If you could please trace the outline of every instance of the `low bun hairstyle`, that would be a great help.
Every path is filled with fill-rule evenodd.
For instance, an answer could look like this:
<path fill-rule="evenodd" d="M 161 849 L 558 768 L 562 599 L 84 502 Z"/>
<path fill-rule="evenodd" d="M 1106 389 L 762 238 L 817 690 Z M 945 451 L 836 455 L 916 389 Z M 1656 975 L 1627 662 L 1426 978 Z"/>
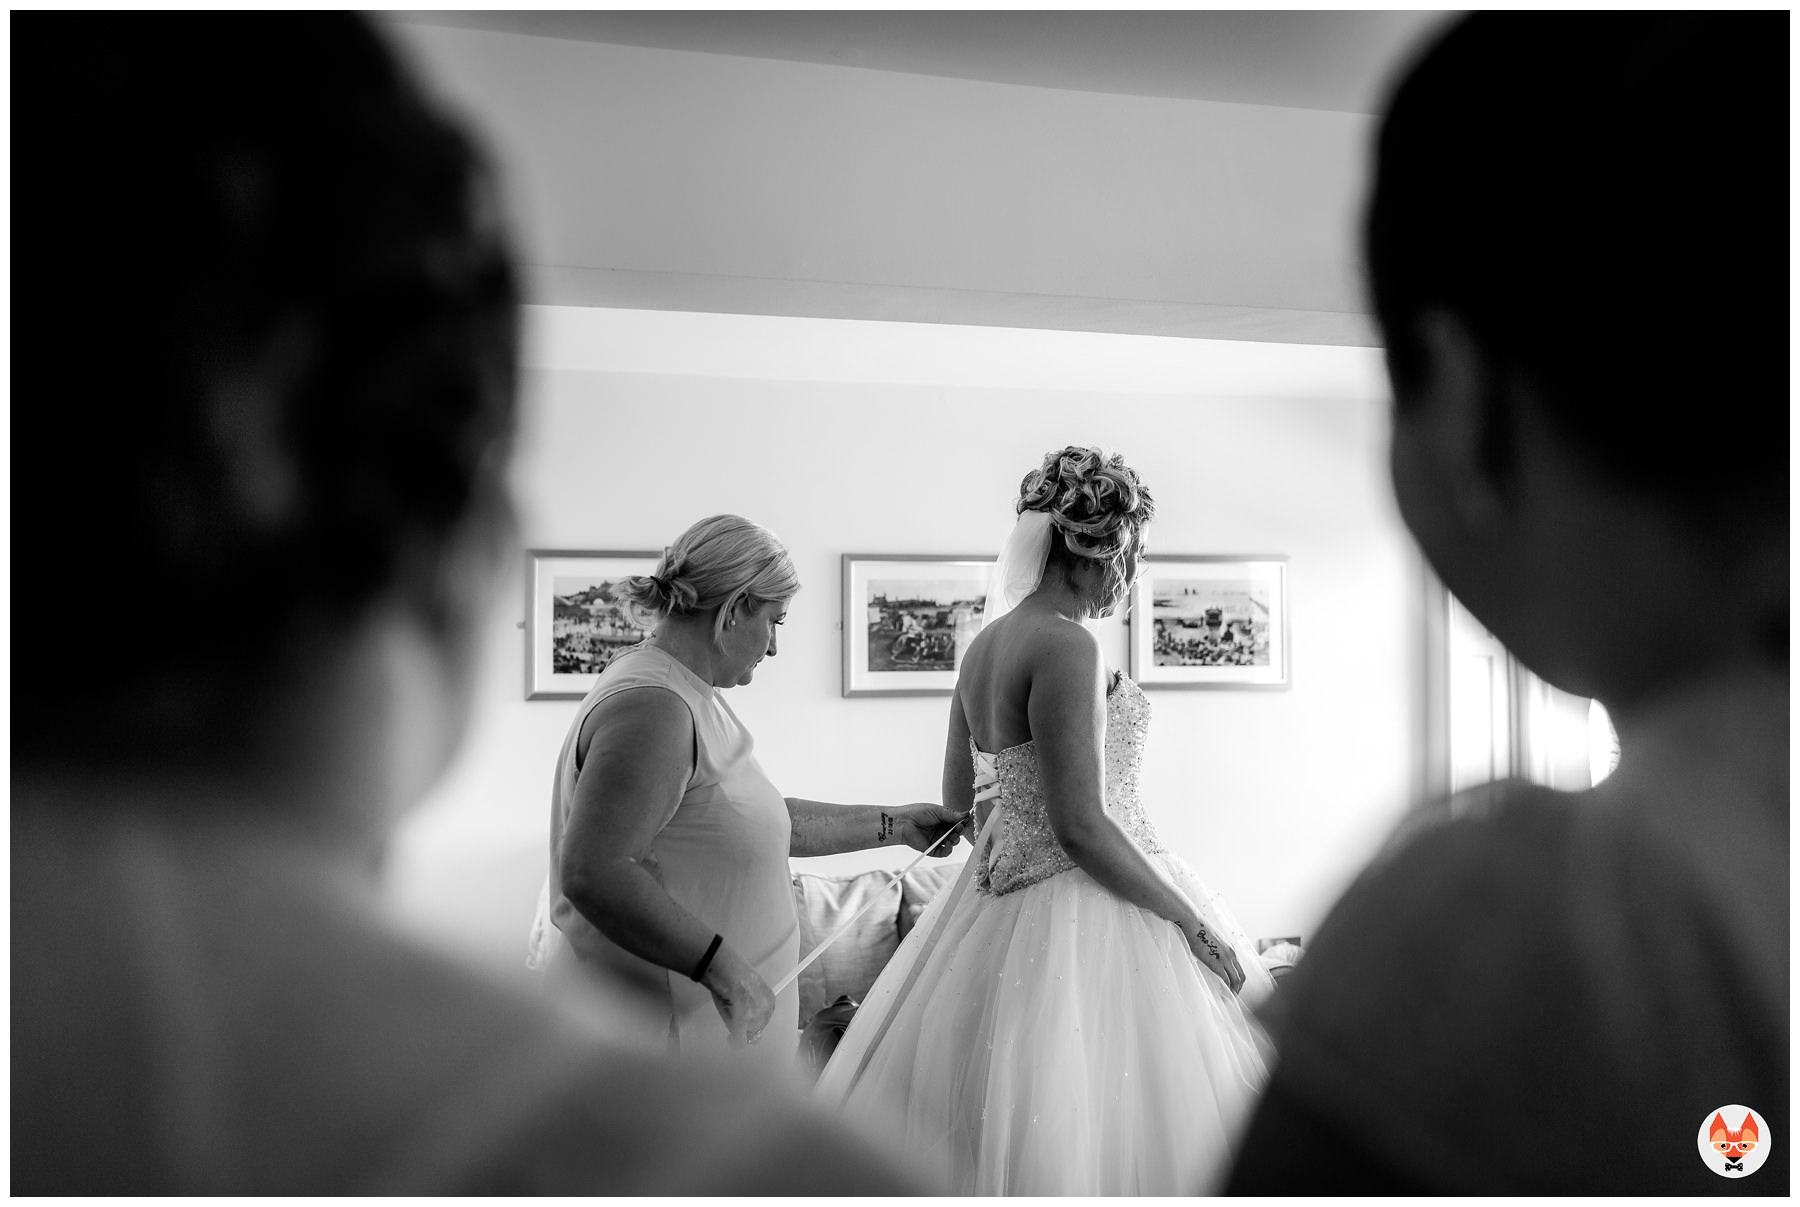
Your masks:
<path fill-rule="evenodd" d="M 797 593 L 801 584 L 787 548 L 771 531 L 743 517 L 725 514 L 708 517 L 694 524 L 667 548 L 653 573 L 625 580 L 621 592 L 632 607 L 658 618 L 689 615 L 718 608 L 713 637 L 718 641 L 732 610 L 742 598 L 757 604 L 787 600 Z"/>
<path fill-rule="evenodd" d="M 1112 600 L 1124 584 L 1124 558 L 1136 537 L 1154 516 L 1154 498 L 1135 472 L 1116 454 L 1109 457 L 1097 448 L 1072 445 L 1046 455 L 1041 465 L 1023 477 L 1015 512 L 1038 511 L 1048 512 L 1058 539 L 1052 539 L 1046 561 L 1047 576 L 1053 568 L 1066 576 L 1084 562 L 1099 563 L 1104 571 L 1097 600 Z"/>

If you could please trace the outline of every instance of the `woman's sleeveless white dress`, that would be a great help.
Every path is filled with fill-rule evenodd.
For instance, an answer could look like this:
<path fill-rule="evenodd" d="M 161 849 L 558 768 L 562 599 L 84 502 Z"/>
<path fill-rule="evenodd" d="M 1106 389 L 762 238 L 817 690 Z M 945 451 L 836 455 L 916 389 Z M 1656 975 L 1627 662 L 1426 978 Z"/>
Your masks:
<path fill-rule="evenodd" d="M 1044 808 L 1034 742 L 975 757 L 977 797 L 996 803 L 962 877 L 935 900 L 872 988 L 820 1079 L 817 1091 L 827 1104 L 864 1119 L 901 1143 L 910 1162 L 949 1177 L 951 1194 L 1187 1195 L 1212 1189 L 1266 1077 L 1272 1049 L 1247 1008 L 1274 988 L 1247 935 L 1187 865 L 1162 847 L 1144 812 L 1137 788 L 1150 707 L 1139 686 L 1121 675 L 1106 702 L 1106 810 L 1204 911 L 1210 926 L 1234 946 L 1248 979 L 1242 999 L 1196 960 L 1173 924 L 1116 896 L 1075 866 L 1051 833 Z"/>
<path fill-rule="evenodd" d="M 784 798 L 755 758 L 753 738 L 717 689 L 661 648 L 645 642 L 619 654 L 601 675 L 573 717 L 558 760 L 551 801 L 549 867 L 532 930 L 528 965 L 543 970 L 552 984 L 591 980 L 634 987 L 648 1008 L 649 1037 L 664 1034 L 680 1052 L 705 1054 L 725 1052 L 728 1032 L 709 991 L 680 972 L 662 968 L 623 950 L 583 917 L 560 892 L 561 844 L 579 776 L 576 759 L 580 731 L 588 715 L 607 698 L 629 691 L 662 690 L 678 696 L 692 717 L 695 762 L 679 802 L 662 819 L 645 861 L 672 900 L 718 933 L 772 985 L 798 963 L 800 934 L 788 862 L 792 825 Z M 792 1076 L 800 991 L 792 985 L 779 997 L 765 1037 L 755 1048 L 740 1050 L 735 1057 Z"/>

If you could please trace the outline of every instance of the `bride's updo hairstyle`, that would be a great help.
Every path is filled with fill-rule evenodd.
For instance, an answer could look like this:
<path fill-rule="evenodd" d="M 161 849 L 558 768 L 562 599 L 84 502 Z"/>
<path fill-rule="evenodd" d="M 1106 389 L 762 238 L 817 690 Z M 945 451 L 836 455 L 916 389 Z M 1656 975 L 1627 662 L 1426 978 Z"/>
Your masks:
<path fill-rule="evenodd" d="M 745 597 L 755 605 L 792 598 L 801 585 L 788 550 L 772 532 L 742 516 L 723 514 L 701 519 L 684 532 L 664 553 L 653 574 L 626 579 L 621 591 L 632 606 L 657 618 L 686 615 L 719 609 L 712 636 L 718 641 L 734 606 Z"/>
<path fill-rule="evenodd" d="M 1070 581 L 1074 570 L 1084 563 L 1099 563 L 1104 572 L 1093 602 L 1102 605 L 1114 599 L 1124 584 L 1124 556 L 1139 532 L 1154 516 L 1154 500 L 1137 475 L 1117 454 L 1107 457 L 1100 449 L 1072 445 L 1046 455 L 1041 466 L 1024 476 L 1015 512 L 1047 511 L 1054 530 L 1046 558 L 1045 577 L 1055 573 Z"/>

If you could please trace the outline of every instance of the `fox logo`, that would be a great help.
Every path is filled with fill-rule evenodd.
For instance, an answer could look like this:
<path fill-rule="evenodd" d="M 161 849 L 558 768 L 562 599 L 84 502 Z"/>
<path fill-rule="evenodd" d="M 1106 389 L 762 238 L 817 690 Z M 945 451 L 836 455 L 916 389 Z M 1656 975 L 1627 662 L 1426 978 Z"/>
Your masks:
<path fill-rule="evenodd" d="M 1702 1127 L 1700 1138 L 1701 1155 L 1711 1169 L 1725 1177 L 1744 1176 L 1755 1171 L 1766 1157 L 1768 1145 L 1767 1124 L 1748 1108 L 1739 1106 L 1727 1106 L 1717 1109 Z M 1728 1113 L 1740 1121 L 1734 1129 L 1728 1121 Z"/>
<path fill-rule="evenodd" d="M 1739 1169 L 1745 1155 L 1756 1148 L 1759 1137 L 1759 1133 L 1754 1115 L 1747 1112 L 1738 1130 L 1729 1129 L 1720 1111 L 1714 1117 L 1710 1133 L 1710 1142 L 1714 1150 L 1724 1155 L 1729 1163 L 1736 1162 Z"/>

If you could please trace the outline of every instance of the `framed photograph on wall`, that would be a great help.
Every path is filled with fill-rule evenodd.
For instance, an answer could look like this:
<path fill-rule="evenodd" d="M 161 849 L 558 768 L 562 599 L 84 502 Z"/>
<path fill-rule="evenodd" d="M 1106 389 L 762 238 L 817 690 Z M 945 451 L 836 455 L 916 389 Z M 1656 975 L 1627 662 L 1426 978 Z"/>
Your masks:
<path fill-rule="evenodd" d="M 657 552 L 527 550 L 527 699 L 579 699 L 590 690 L 599 674 L 619 652 L 641 641 L 649 631 L 618 594 L 619 584 L 628 577 L 653 573 L 660 556 Z"/>
<path fill-rule="evenodd" d="M 1284 689 L 1290 685 L 1288 584 L 1285 557 L 1278 555 L 1231 556 L 1154 554 L 1145 559 L 1132 595 L 1129 628 L 1130 674 L 1143 687 L 1253 689 Z"/>
<path fill-rule="evenodd" d="M 961 658 L 979 629 L 994 558 L 923 555 L 846 554 L 843 558 L 843 696 L 949 695 L 953 691 Z"/>

